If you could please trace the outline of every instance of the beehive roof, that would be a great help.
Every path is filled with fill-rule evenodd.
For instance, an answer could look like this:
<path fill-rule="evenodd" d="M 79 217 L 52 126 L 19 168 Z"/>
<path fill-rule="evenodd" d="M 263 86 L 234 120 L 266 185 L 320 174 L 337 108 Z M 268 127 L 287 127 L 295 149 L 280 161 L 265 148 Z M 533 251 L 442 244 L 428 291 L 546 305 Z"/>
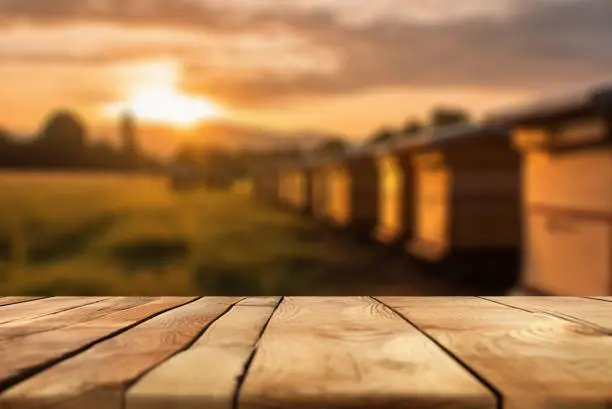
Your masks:
<path fill-rule="evenodd" d="M 395 150 L 407 150 L 432 146 L 438 146 L 442 144 L 452 143 L 472 138 L 485 137 L 507 137 L 509 133 L 505 126 L 497 124 L 469 123 L 463 123 L 459 124 L 451 125 L 440 127 L 433 127 L 426 129 L 418 135 L 414 137 L 405 139 L 395 146 Z"/>
<path fill-rule="evenodd" d="M 574 91 L 539 100 L 516 107 L 497 112 L 491 113 L 485 118 L 488 123 L 504 123 L 512 125 L 549 122 L 565 118 L 569 118 L 603 110 L 609 113 L 612 109 L 612 83 L 595 87 L 589 87 Z"/>

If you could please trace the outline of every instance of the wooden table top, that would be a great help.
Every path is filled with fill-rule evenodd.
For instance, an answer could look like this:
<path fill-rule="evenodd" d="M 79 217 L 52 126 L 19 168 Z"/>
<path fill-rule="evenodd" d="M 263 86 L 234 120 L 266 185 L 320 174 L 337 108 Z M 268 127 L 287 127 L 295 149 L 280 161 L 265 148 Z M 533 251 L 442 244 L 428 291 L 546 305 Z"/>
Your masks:
<path fill-rule="evenodd" d="M 142 409 L 219 408 L 301 408 L 529 408 L 612 408 L 612 298 L 539 297 L 274 297 L 264 298 L 220 297 L 0 297 L 0 408 Z"/>

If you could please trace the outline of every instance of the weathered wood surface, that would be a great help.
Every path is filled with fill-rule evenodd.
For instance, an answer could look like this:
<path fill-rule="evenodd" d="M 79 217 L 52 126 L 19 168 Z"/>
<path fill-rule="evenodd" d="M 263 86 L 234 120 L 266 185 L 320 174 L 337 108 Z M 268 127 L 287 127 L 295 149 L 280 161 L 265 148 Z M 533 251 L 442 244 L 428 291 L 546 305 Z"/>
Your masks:
<path fill-rule="evenodd" d="M 612 402 L 612 337 L 596 329 L 563 319 L 551 314 L 536 313 L 521 309 L 513 308 L 481 298 L 408 298 L 389 297 L 380 299 L 434 339 L 451 354 L 489 383 L 503 398 L 504 408 L 514 409 L 549 408 L 607 408 Z M 612 314 L 612 304 L 600 301 L 601 310 Z"/>
<path fill-rule="evenodd" d="M 0 297 L 0 306 L 2 306 L 20 303 L 44 298 L 45 297 L 23 296 L 14 296 L 10 297 Z"/>
<path fill-rule="evenodd" d="M 38 317 L 57 313 L 101 301 L 107 298 L 103 297 L 56 297 L 52 298 L 44 298 L 23 303 L 19 303 L 3 306 L 0 312 L 0 324 L 2 324 L 13 321 Z"/>
<path fill-rule="evenodd" d="M 206 408 L 211 409 L 224 408 L 231 409 L 238 380 L 242 374 L 245 364 L 249 359 L 263 329 L 279 300 L 278 298 L 267 298 L 258 304 L 254 301 L 249 299 L 240 302 L 226 314 L 218 320 L 194 343 L 192 347 L 168 360 L 146 375 L 132 387 L 127 396 L 126 409 L 166 409 L 172 405 L 186 409 Z M 216 368 L 205 372 L 201 368 Z"/>
<path fill-rule="evenodd" d="M 604 332 L 612 334 L 612 314 L 609 309 L 601 308 L 601 301 L 596 299 L 587 299 L 576 297 L 486 297 L 487 299 L 502 304 L 538 313 L 553 315 L 559 318 L 585 325 L 591 326 Z"/>
<path fill-rule="evenodd" d="M 232 298 L 213 298 L 198 300 L 151 317 L 133 328 L 95 345 L 70 359 L 62 361 L 43 372 L 24 381 L 7 391 L 0 399 L 12 408 L 27 408 L 34 404 L 38 406 L 52 406 L 56 408 L 117 408 L 121 408 L 125 387 L 145 372 L 187 346 L 209 323 L 220 315 L 234 302 L 239 300 Z"/>
<path fill-rule="evenodd" d="M 546 297 L 258 297 L 106 297 L 88 298 L 66 297 L 46 298 L 0 297 L 0 409 L 58 408 L 63 409 L 159 409 L 370 408 L 506 408 L 515 409 L 590 408 L 609 409 L 612 405 L 612 298 Z"/>
<path fill-rule="evenodd" d="M 364 297 L 314 298 L 286 298 L 272 318 L 264 334 L 243 386 L 239 399 L 239 408 L 285 408 L 358 407 L 368 403 L 375 407 L 425 408 L 453 403 L 468 408 L 495 408 L 495 399 L 491 393 L 450 357 L 400 317 L 373 299 Z"/>
<path fill-rule="evenodd" d="M 36 332 L 36 321 L 31 327 L 28 320 L 23 320 L 20 327 L 21 331 L 14 338 L 10 337 L 11 331 L 15 330 L 16 322 L 11 326 L 0 326 L 0 338 L 4 338 L 0 343 L 0 387 L 12 384 L 21 377 L 28 375 L 31 370 L 60 360 L 67 355 L 87 347 L 93 343 L 117 332 L 163 310 L 180 305 L 190 300 L 183 298 L 167 297 L 139 305 L 137 300 L 134 307 L 124 309 L 90 321 L 77 323 L 59 329 L 53 328 L 47 331 Z M 51 314 L 48 318 L 57 318 Z M 3 336 L 6 330 L 8 337 Z"/>

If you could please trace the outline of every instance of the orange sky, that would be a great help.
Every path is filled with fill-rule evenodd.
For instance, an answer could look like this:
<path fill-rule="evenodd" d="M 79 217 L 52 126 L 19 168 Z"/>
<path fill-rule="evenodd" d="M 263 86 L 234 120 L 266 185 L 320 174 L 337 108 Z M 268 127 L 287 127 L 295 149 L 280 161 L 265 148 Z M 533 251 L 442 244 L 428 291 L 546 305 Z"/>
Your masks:
<path fill-rule="evenodd" d="M 158 121 L 184 130 L 199 119 L 207 122 L 220 115 L 225 120 L 288 132 L 301 129 L 332 131 L 356 138 L 364 137 L 383 125 L 398 126 L 411 116 L 422 117 L 437 103 L 464 106 L 477 115 L 485 110 L 519 102 L 549 92 L 594 81 L 607 75 L 612 64 L 612 52 L 606 39 L 612 38 L 612 2 L 605 0 L 409 0 L 262 0 L 234 2 L 213 0 L 0 0 L 0 126 L 28 133 L 37 129 L 45 116 L 55 108 L 68 107 L 82 114 L 96 138 L 108 135 L 114 120 L 112 107 L 127 102 L 141 117 L 141 126 Z"/>

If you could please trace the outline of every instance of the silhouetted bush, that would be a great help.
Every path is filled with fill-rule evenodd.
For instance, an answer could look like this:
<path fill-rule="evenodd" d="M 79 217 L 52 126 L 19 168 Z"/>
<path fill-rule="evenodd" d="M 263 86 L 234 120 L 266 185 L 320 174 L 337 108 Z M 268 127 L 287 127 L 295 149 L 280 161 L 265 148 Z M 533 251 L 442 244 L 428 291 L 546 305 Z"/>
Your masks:
<path fill-rule="evenodd" d="M 131 127 L 131 133 L 124 143 L 125 146 L 119 149 L 113 146 L 107 141 L 90 142 L 86 125 L 77 115 L 67 110 L 60 110 L 51 114 L 44 122 L 39 133 L 32 138 L 18 137 L 4 129 L 0 128 L 0 167 L 26 169 L 30 168 L 37 169 L 107 170 L 116 171 L 135 170 L 153 172 L 165 171 L 164 165 L 152 158 L 143 155 L 138 151 L 136 137 Z"/>
<path fill-rule="evenodd" d="M 461 123 L 465 123 L 470 121 L 470 117 L 468 113 L 464 110 L 460 108 L 446 107 L 437 107 L 431 110 L 430 117 L 430 122 L 432 126 L 444 126 L 453 125 Z"/>

